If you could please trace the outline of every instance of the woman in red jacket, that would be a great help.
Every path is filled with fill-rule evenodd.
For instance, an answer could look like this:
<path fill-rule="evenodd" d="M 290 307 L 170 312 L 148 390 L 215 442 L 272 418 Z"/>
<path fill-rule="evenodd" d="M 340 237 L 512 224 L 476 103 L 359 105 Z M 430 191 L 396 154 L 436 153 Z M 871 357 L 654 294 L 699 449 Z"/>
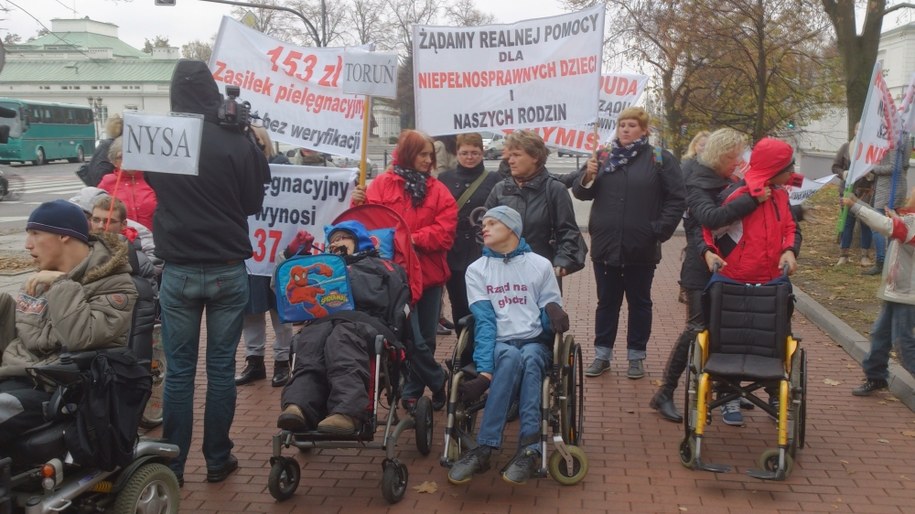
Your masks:
<path fill-rule="evenodd" d="M 115 166 L 114 172 L 103 176 L 97 187 L 104 190 L 124 203 L 127 209 L 127 218 L 140 224 L 152 231 L 153 227 L 153 216 L 156 209 L 157 199 L 155 192 L 145 180 L 143 172 L 137 171 L 121 170 L 122 156 L 122 137 L 117 137 L 112 143 L 109 150 L 109 159 Z"/>
<path fill-rule="evenodd" d="M 427 386 L 432 392 L 433 407 L 438 411 L 445 405 L 445 371 L 435 362 L 436 334 L 440 313 L 443 286 L 451 275 L 445 258 L 453 244 L 457 222 L 457 209 L 455 200 L 445 185 L 429 174 L 437 168 L 433 140 L 421 132 L 406 129 L 400 136 L 396 150 L 397 157 L 388 170 L 374 179 L 366 190 L 357 189 L 353 196 L 353 204 L 369 203 L 387 206 L 400 214 L 410 228 L 412 241 L 421 265 L 423 292 L 420 298 L 416 299 L 411 321 L 413 330 L 414 350 L 410 357 L 412 365 L 403 393 L 403 406 L 410 411 Z"/>

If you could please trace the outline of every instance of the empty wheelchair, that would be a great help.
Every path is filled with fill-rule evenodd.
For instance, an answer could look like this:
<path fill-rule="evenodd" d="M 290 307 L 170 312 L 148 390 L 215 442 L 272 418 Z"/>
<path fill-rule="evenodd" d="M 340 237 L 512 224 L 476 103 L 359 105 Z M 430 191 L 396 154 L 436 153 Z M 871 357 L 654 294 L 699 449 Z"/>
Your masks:
<path fill-rule="evenodd" d="M 730 466 L 709 463 L 703 460 L 705 427 L 711 422 L 713 409 L 737 398 L 745 398 L 777 420 L 777 436 L 776 447 L 763 452 L 757 460 L 758 469 L 751 469 L 746 473 L 751 477 L 770 480 L 783 480 L 790 475 L 798 450 L 804 447 L 805 429 L 807 364 L 805 351 L 791 334 L 790 320 L 793 309 L 793 297 L 790 284 L 784 279 L 764 285 L 752 285 L 733 282 L 717 276 L 711 281 L 704 300 L 708 329 L 699 334 L 690 351 L 685 390 L 686 400 L 684 422 L 685 434 L 679 448 L 681 463 L 688 468 L 716 472 L 729 472 Z M 771 395 L 767 403 L 754 392 L 767 388 Z M 720 390 L 719 398 L 713 399 L 714 389 Z"/>
<path fill-rule="evenodd" d="M 542 416 L 540 442 L 541 464 L 534 476 L 542 478 L 548 475 L 562 485 L 575 485 L 586 476 L 588 469 L 588 459 L 581 447 L 583 432 L 583 373 L 581 349 L 572 336 L 557 334 L 554 339 L 552 363 L 549 367 L 542 386 Z M 461 382 L 477 376 L 473 359 L 473 342 L 474 324 L 472 315 L 458 321 L 463 329 L 453 353 L 449 367 L 447 417 L 444 439 L 444 448 L 440 461 L 442 467 L 450 467 L 468 450 L 477 446 L 474 434 L 478 415 L 485 407 L 487 396 L 465 403 L 457 392 Z M 548 457 L 547 448 L 551 441 L 555 449 Z"/>

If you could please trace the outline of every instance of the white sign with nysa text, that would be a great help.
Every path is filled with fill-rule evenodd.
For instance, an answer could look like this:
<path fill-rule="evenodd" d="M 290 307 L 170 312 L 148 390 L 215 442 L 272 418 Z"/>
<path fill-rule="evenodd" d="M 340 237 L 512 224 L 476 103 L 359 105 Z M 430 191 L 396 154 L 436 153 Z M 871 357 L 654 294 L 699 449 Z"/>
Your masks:
<path fill-rule="evenodd" d="M 121 169 L 189 175 L 197 175 L 201 148 L 202 133 L 204 120 L 201 115 L 185 113 L 172 113 L 167 115 L 127 112 L 123 115 L 123 128 L 122 139 L 123 151 Z"/>

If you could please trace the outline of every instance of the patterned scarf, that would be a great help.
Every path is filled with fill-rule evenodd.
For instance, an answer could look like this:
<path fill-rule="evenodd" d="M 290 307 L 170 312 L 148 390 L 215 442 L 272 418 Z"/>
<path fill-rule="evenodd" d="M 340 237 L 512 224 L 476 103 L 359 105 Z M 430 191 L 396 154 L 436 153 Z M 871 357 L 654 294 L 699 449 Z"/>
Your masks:
<path fill-rule="evenodd" d="M 640 151 L 648 145 L 648 138 L 647 135 L 625 146 L 621 146 L 618 137 L 613 140 L 608 161 L 609 167 L 605 166 L 605 170 L 610 173 L 614 172 L 619 168 L 629 163 L 637 156 Z"/>
<path fill-rule="evenodd" d="M 393 165 L 393 172 L 405 180 L 404 188 L 406 193 L 410 194 L 413 207 L 415 208 L 421 206 L 427 194 L 427 186 L 426 181 L 429 175 L 415 170 L 402 168 L 398 165 Z"/>

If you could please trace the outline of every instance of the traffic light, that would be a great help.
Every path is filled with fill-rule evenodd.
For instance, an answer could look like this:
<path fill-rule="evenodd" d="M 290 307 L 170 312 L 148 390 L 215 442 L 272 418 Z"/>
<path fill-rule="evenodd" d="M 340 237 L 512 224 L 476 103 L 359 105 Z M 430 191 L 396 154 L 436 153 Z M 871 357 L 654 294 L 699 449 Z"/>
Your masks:
<path fill-rule="evenodd" d="M 789 119 L 787 123 L 787 128 L 791 130 L 794 130 L 796 127 L 795 121 L 793 119 Z"/>
<path fill-rule="evenodd" d="M 176 4 L 176 0 L 154 0 L 156 6 L 175 6 Z"/>

